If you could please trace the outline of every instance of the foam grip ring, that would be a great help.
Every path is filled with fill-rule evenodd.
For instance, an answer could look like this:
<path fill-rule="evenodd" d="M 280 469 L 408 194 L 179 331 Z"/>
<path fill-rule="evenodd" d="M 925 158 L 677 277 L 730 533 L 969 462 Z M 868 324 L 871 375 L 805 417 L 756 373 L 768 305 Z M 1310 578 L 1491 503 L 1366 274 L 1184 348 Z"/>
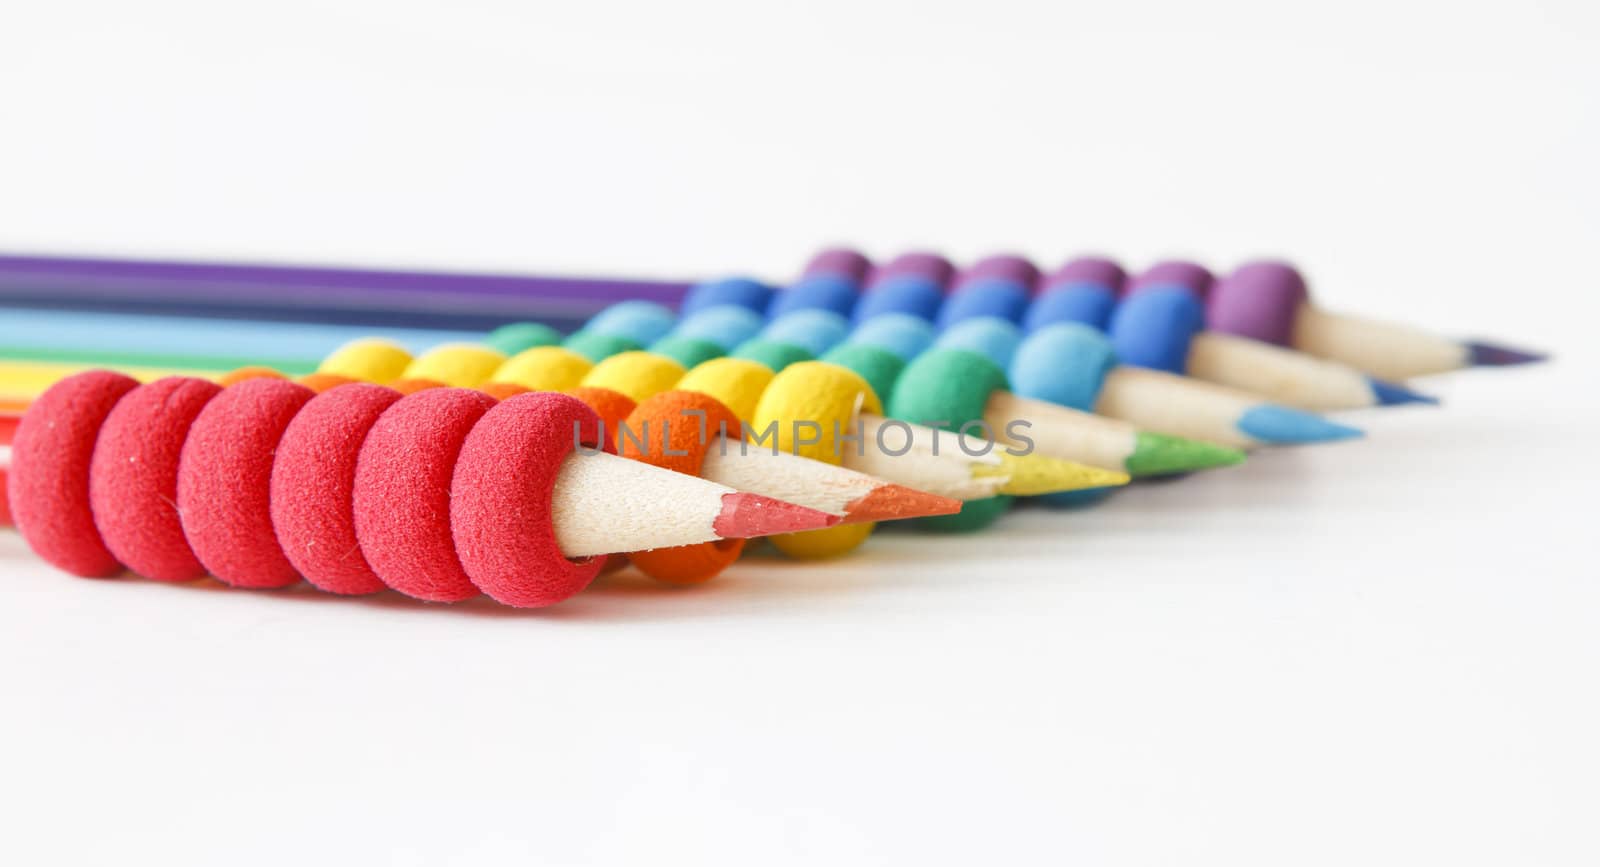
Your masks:
<path fill-rule="evenodd" d="M 496 402 L 486 394 L 466 389 L 434 388 L 409 395 L 391 405 L 370 429 L 359 452 L 352 496 L 355 527 L 362 554 L 384 584 L 404 594 L 427 601 L 448 602 L 464 600 L 480 592 L 457 558 L 450 517 L 453 476 L 461 449 L 473 427 Z"/>
<path fill-rule="evenodd" d="M 1125 283 L 1123 291 L 1124 295 L 1132 295 L 1152 288 L 1165 287 L 1180 287 L 1201 302 L 1205 300 L 1215 280 L 1214 276 L 1208 269 L 1194 262 L 1178 260 L 1168 260 L 1156 264 Z"/>
<path fill-rule="evenodd" d="M 788 313 L 770 321 L 760 335 L 760 339 L 790 344 L 803 348 L 815 358 L 844 340 L 850 332 L 850 323 L 848 319 L 836 312 L 818 309 L 804 309 Z"/>
<path fill-rule="evenodd" d="M 826 362 L 809 361 L 793 364 L 776 375 L 761 396 L 750 420 L 758 437 L 771 430 L 778 450 L 835 465 L 841 464 L 845 445 L 839 442 L 839 437 L 854 428 L 858 413 L 882 414 L 882 403 L 865 378 L 847 368 Z M 861 523 L 769 537 L 774 545 L 789 556 L 808 559 L 842 555 L 860 545 L 869 536 L 876 524 Z M 806 432 L 806 442 L 800 442 L 802 429 Z M 810 434 L 816 433 L 816 441 L 810 442 Z"/>
<path fill-rule="evenodd" d="M 272 368 L 263 366 L 244 366 L 225 373 L 218 377 L 217 383 L 224 388 L 252 379 L 271 379 L 288 380 L 286 375 Z"/>
<path fill-rule="evenodd" d="M 1185 372 L 1193 337 L 1205 327 L 1202 303 L 1187 290 L 1176 286 L 1153 286 L 1128 296 L 1121 301 L 1113 315 L 1108 333 L 1117 356 L 1123 363 L 1181 374 Z"/>
<path fill-rule="evenodd" d="M 741 420 L 753 419 L 757 405 L 776 374 L 772 368 L 757 361 L 741 358 L 726 357 L 708 361 L 692 369 L 677 383 L 675 390 L 701 393 L 716 399 Z"/>
<path fill-rule="evenodd" d="M 390 341 L 379 339 L 359 339 L 346 344 L 327 356 L 319 366 L 317 372 L 339 375 L 358 381 L 386 384 L 401 377 L 414 358 L 404 347 Z"/>
<path fill-rule="evenodd" d="M 1013 393 L 1023 397 L 1042 400 L 1083 411 L 1092 411 L 1108 374 L 1118 362 L 1110 340 L 1093 328 L 1078 323 L 1057 323 L 1031 334 L 1018 345 L 1008 368 L 1008 377 Z"/>
<path fill-rule="evenodd" d="M 584 378 L 581 385 L 606 388 L 623 394 L 638 402 L 675 386 L 686 373 L 685 367 L 676 360 L 663 355 L 644 351 L 629 351 L 608 358 L 596 365 Z"/>
<path fill-rule="evenodd" d="M 817 355 L 801 346 L 789 342 L 759 337 L 739 345 L 730 355 L 734 357 L 754 361 L 773 371 L 779 371 L 799 362 L 813 360 Z"/>
<path fill-rule="evenodd" d="M 1083 282 L 1081 283 L 1056 284 L 1035 298 L 1029 305 L 1022 319 L 1024 329 L 1031 332 L 1059 323 L 1078 323 L 1101 330 L 1108 328 L 1117 306 L 1117 291 L 1112 285 Z"/>
<path fill-rule="evenodd" d="M 936 336 L 933 326 L 924 318 L 902 313 L 892 313 L 876 317 L 858 325 L 848 338 L 848 343 L 878 346 L 894 353 L 903 359 L 913 358 L 931 346 Z"/>
<path fill-rule="evenodd" d="M 1292 346 L 1297 312 L 1309 299 L 1306 281 L 1297 270 L 1285 263 L 1270 261 L 1245 263 L 1213 286 L 1207 303 L 1206 320 L 1212 330 L 1284 346 Z"/>
<path fill-rule="evenodd" d="M 601 441 L 598 415 L 581 401 L 566 395 L 543 392 L 517 395 L 489 409 L 467 435 L 461 447 L 449 493 L 449 523 L 460 564 L 475 585 L 494 600 L 513 607 L 544 607 L 567 599 L 589 585 L 606 562 L 606 556 L 572 560 L 562 555 L 554 530 L 551 500 L 561 465 L 579 444 L 615 454 L 614 444 Z"/>
<path fill-rule="evenodd" d="M 765 318 L 759 313 L 742 306 L 726 305 L 716 305 L 700 309 L 692 315 L 687 315 L 682 319 L 669 337 L 674 338 L 688 338 L 712 341 L 727 350 L 756 336 L 765 325 Z"/>
<path fill-rule="evenodd" d="M 941 329 L 951 327 L 960 322 L 976 318 L 998 318 L 1014 322 L 1020 321 L 1028 306 L 1031 295 L 1030 290 L 1022 285 L 1006 280 L 986 279 L 970 283 L 949 295 L 939 310 L 937 322 Z"/>
<path fill-rule="evenodd" d="M 474 388 L 489 380 L 508 359 L 503 353 L 486 346 L 475 344 L 458 343 L 439 346 L 429 350 L 416 358 L 401 375 L 405 379 L 424 379 L 439 382 L 452 387 Z"/>
<path fill-rule="evenodd" d="M 177 491 L 180 457 L 191 428 L 205 406 L 223 390 L 213 382 L 191 377 L 169 377 L 138 387 L 123 397 L 101 425 L 91 466 L 89 490 L 96 528 L 114 557 L 137 574 L 161 581 L 185 581 L 202 577 L 206 572 L 185 536 L 177 505 Z"/>
<path fill-rule="evenodd" d="M 277 542 L 270 509 L 270 483 L 276 450 L 290 421 L 315 394 L 300 384 L 274 379 L 251 379 L 225 389 L 203 408 L 191 426 L 180 455 L 176 500 L 184 535 L 197 558 L 213 576 L 232 586 L 248 588 L 279 588 L 295 583 L 300 576 Z"/>
<path fill-rule="evenodd" d="M 858 343 L 850 343 L 834 348 L 820 360 L 850 369 L 866 381 L 874 394 L 890 394 L 899 376 L 906 366 L 906 362 L 902 356 L 880 346 Z"/>
<path fill-rule="evenodd" d="M 896 276 L 913 275 L 925 278 L 943 289 L 948 286 L 955 274 L 955 268 L 948 260 L 939 254 L 928 252 L 915 251 L 901 254 L 890 260 L 874 271 L 869 281 L 869 286 Z"/>
<path fill-rule="evenodd" d="M 677 317 L 670 309 L 658 303 L 640 300 L 629 300 L 612 304 L 593 316 L 584 326 L 584 331 L 627 338 L 642 346 L 651 344 L 667 335 L 676 325 Z"/>
<path fill-rule="evenodd" d="M 995 254 L 983 258 L 964 269 L 957 279 L 954 289 L 958 291 L 969 285 L 993 280 L 1014 283 L 1031 291 L 1037 284 L 1041 275 L 1039 270 L 1029 259 L 1013 254 Z"/>
<path fill-rule="evenodd" d="M 710 359 L 720 357 L 726 353 L 725 347 L 718 342 L 690 337 L 670 336 L 651 345 L 650 352 L 670 358 L 686 369 L 691 368 Z"/>
<path fill-rule="evenodd" d="M 938 424 L 941 430 L 960 432 L 965 427 L 969 432 L 984 420 L 984 409 L 991 394 L 1008 386 L 1004 371 L 980 354 L 960 349 L 934 348 L 911 362 L 900 375 L 888 406 L 891 417 L 919 424 Z M 962 532 L 980 529 L 992 523 L 1010 507 L 1013 497 L 1002 496 L 966 501 L 957 514 L 917 519 L 920 526 L 943 532 Z M 989 442 L 995 443 L 994 432 L 985 426 Z"/>
<path fill-rule="evenodd" d="M 964 349 L 984 356 L 1001 369 L 1005 369 L 1010 363 L 1022 339 L 1021 329 L 1009 321 L 993 317 L 982 317 L 963 321 L 946 331 L 936 340 L 935 345 L 942 348 Z"/>
<path fill-rule="evenodd" d="M 826 310 L 846 317 L 852 312 L 860 291 L 859 285 L 855 280 L 839 274 L 816 274 L 803 277 L 785 289 L 781 289 L 774 294 L 766 312 L 769 318 L 775 318 L 803 310 Z"/>
<path fill-rule="evenodd" d="M 1056 286 L 1088 283 L 1105 286 L 1117 291 L 1121 290 L 1127 279 L 1126 271 L 1115 261 L 1104 257 L 1085 256 L 1072 259 L 1064 263 L 1043 280 L 1040 292 L 1047 291 Z"/>
<path fill-rule="evenodd" d="M 1058 322 L 1078 322 L 1102 330 L 1107 328 L 1118 298 L 1127 280 L 1127 275 L 1119 264 L 1108 258 L 1088 256 L 1070 259 L 1041 281 L 1039 292 L 1023 317 L 1024 329 L 1031 332 Z"/>
<path fill-rule="evenodd" d="M 502 400 L 518 394 L 526 393 L 532 390 L 514 383 L 489 382 L 479 387 L 479 390 L 497 400 Z"/>
<path fill-rule="evenodd" d="M 596 363 L 619 353 L 644 349 L 642 344 L 626 336 L 596 332 L 587 330 L 582 330 L 570 336 L 563 342 L 563 346 Z"/>
<path fill-rule="evenodd" d="M 600 421 L 600 429 L 607 442 L 616 443 L 622 424 L 636 410 L 637 403 L 633 399 L 612 389 L 588 386 L 581 386 L 566 392 L 571 396 L 581 401 L 595 411 Z"/>
<path fill-rule="evenodd" d="M 489 382 L 515 384 L 532 391 L 566 391 L 577 387 L 595 365 L 588 358 L 568 348 L 557 346 L 540 346 L 527 349 L 513 356 L 497 369 Z"/>
<path fill-rule="evenodd" d="M 318 394 L 332 389 L 342 385 L 353 383 L 358 381 L 342 375 L 319 372 L 315 372 L 299 377 L 296 381 Z"/>
<path fill-rule="evenodd" d="M 326 592 L 351 595 L 379 592 L 387 586 L 371 567 L 361 549 L 357 532 L 354 496 L 358 460 L 368 434 L 384 412 L 403 397 L 399 392 L 382 386 L 360 383 L 327 391 L 310 400 L 290 422 L 278 444 L 270 480 L 270 514 L 280 547 L 291 564 L 313 585 Z"/>
<path fill-rule="evenodd" d="M 13 439 L 7 492 L 13 519 L 24 540 L 40 557 L 60 569 L 84 577 L 109 577 L 123 570 L 120 563 L 106 545 L 96 525 L 91 503 L 91 464 L 101 426 L 119 400 L 139 386 L 137 380 L 105 370 L 92 370 L 66 377 L 50 387 L 33 402 L 22 417 Z"/>
<path fill-rule="evenodd" d="M 931 322 L 937 316 L 944 299 L 943 286 L 921 274 L 895 274 L 878 281 L 868 288 L 859 299 L 853 313 L 853 320 L 858 323 L 869 323 L 879 318 L 897 314 L 913 316 Z"/>
<path fill-rule="evenodd" d="M 640 403 L 627 420 L 628 428 L 641 436 L 643 443 L 624 438 L 619 444 L 619 454 L 668 470 L 699 476 L 706 453 L 718 434 L 738 439 L 741 431 L 741 420 L 722 402 L 702 392 L 674 390 L 658 394 Z M 744 546 L 743 539 L 724 539 L 715 541 L 629 553 L 629 559 L 644 573 L 656 579 L 675 584 L 698 584 L 713 578 L 737 560 Z"/>
<path fill-rule="evenodd" d="M 772 287 L 757 280 L 741 277 L 731 277 L 696 284 L 689 289 L 680 307 L 680 313 L 686 317 L 717 306 L 735 306 L 758 312 L 766 310 L 774 291 Z"/>
<path fill-rule="evenodd" d="M 561 340 L 560 334 L 554 329 L 541 323 L 527 322 L 517 322 L 501 326 L 490 332 L 483 340 L 484 345 L 507 355 L 512 356 L 531 348 L 558 344 Z"/>
<path fill-rule="evenodd" d="M 867 278 L 872 268 L 870 260 L 860 252 L 850 248 L 827 248 L 815 254 L 802 271 L 803 276 L 812 276 L 822 274 L 840 275 L 859 284 Z"/>

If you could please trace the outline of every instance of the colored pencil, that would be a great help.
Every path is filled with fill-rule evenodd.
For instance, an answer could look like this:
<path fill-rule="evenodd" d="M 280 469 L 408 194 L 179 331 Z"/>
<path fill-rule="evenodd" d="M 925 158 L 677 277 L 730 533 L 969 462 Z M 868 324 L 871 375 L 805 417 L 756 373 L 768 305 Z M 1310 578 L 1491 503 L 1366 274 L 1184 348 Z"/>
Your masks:
<path fill-rule="evenodd" d="M 1234 334 L 1338 361 L 1375 376 L 1397 380 L 1477 366 L 1503 366 L 1539 362 L 1545 355 L 1482 340 L 1457 340 L 1437 336 L 1417 328 L 1326 310 L 1311 302 L 1305 278 L 1289 264 L 1275 261 L 1259 261 L 1242 264 L 1210 289 L 1207 312 L 1208 327 L 1219 332 Z"/>
<path fill-rule="evenodd" d="M 635 299 L 676 306 L 688 284 L 673 281 L 534 276 L 251 264 L 211 263 L 12 255 L 0 257 L 0 302 L 18 308 L 77 309 L 92 307 L 104 311 L 387 326 L 486 330 L 513 319 L 536 319 L 570 331 L 613 302 Z"/>

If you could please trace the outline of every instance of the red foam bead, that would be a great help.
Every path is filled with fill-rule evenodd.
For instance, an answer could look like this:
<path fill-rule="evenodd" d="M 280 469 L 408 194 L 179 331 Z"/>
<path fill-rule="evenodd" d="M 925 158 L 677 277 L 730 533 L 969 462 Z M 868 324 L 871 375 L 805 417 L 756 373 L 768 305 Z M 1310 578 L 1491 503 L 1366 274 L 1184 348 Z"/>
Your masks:
<path fill-rule="evenodd" d="M 477 422 L 496 402 L 492 397 L 472 389 L 437 387 L 408 394 L 385 411 L 369 431 L 358 457 L 353 493 L 355 527 L 361 550 L 376 575 L 390 588 L 420 599 L 443 602 L 464 600 L 479 593 L 458 559 L 451 529 L 451 484 L 462 445 Z"/>
<path fill-rule="evenodd" d="M 177 499 L 183 530 L 195 555 L 211 574 L 231 585 L 250 588 L 277 588 L 297 582 L 298 574 L 279 546 L 272 524 L 269 501 L 270 481 L 275 451 L 288 424 L 314 394 L 308 388 L 281 378 L 252 378 L 226 388 L 203 409 L 191 427 L 179 461 Z"/>
<path fill-rule="evenodd" d="M 308 402 L 289 424 L 280 440 L 271 475 L 270 506 L 272 521 L 281 548 L 292 565 L 313 585 L 328 592 L 354 595 L 382 591 L 386 586 L 362 554 L 356 533 L 354 491 L 358 459 L 365 439 L 382 414 L 403 396 L 395 390 L 367 383 L 352 383 L 327 390 Z"/>
<path fill-rule="evenodd" d="M 111 371 L 95 370 L 69 376 L 47 389 L 29 408 L 19 424 L 12 445 L 12 459 L 7 487 L 12 516 L 23 538 L 37 554 L 60 569 L 85 577 L 107 577 L 122 571 L 122 566 L 107 547 L 96 526 L 90 499 L 91 462 L 99 430 L 119 400 L 138 386 L 137 380 Z"/>
<path fill-rule="evenodd" d="M 119 401 L 100 428 L 91 466 L 90 497 L 95 522 L 110 552 L 131 570 L 150 579 L 182 582 L 203 576 L 206 571 L 186 540 L 176 503 L 180 455 L 189 432 L 200 411 L 223 390 L 211 381 L 189 377 L 169 377 L 136 388 Z"/>
<path fill-rule="evenodd" d="M 564 557 L 555 538 L 550 501 L 559 469 L 578 441 L 591 448 L 598 446 L 600 419 L 596 412 L 581 401 L 565 395 L 545 392 L 512 396 L 484 414 L 465 439 L 456 464 L 450 504 L 450 520 L 458 558 L 476 586 L 502 604 L 519 607 L 545 607 L 568 598 L 588 586 L 606 562 L 605 556 L 574 561 Z M 604 450 L 615 453 L 609 441 Z"/>

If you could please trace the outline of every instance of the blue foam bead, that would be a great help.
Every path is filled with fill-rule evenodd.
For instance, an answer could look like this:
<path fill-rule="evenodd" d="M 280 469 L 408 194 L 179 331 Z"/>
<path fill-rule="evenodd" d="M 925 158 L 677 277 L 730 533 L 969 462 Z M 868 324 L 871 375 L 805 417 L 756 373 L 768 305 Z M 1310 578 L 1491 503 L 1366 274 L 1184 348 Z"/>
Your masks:
<path fill-rule="evenodd" d="M 1071 283 L 1046 288 L 1044 292 L 1035 298 L 1024 315 L 1023 324 L 1026 331 L 1031 332 L 1052 324 L 1062 322 L 1078 322 L 1103 331 L 1107 329 L 1116 306 L 1116 293 L 1111 287 L 1092 283 Z"/>
<path fill-rule="evenodd" d="M 1030 296 L 1028 289 L 1012 281 L 983 279 L 974 282 L 948 296 L 939 311 L 937 323 L 943 329 L 963 320 L 982 317 L 993 317 L 1017 323 L 1027 308 Z"/>
<path fill-rule="evenodd" d="M 849 343 L 876 346 L 889 351 L 907 361 L 919 355 L 933 344 L 936 334 L 932 324 L 923 318 L 905 313 L 887 313 L 858 324 L 848 338 Z"/>
<path fill-rule="evenodd" d="M 585 325 L 583 330 L 595 333 L 628 338 L 641 345 L 650 345 L 665 336 L 676 326 L 677 316 L 668 308 L 654 302 L 631 300 L 611 305 L 590 319 Z"/>
<path fill-rule="evenodd" d="M 894 314 L 908 314 L 931 322 L 937 314 L 944 300 L 944 290 L 934 281 L 923 276 L 907 274 L 888 278 L 868 289 L 857 302 L 853 318 L 858 322 L 867 322 L 876 317 Z"/>
<path fill-rule="evenodd" d="M 712 341 L 725 349 L 730 349 L 755 336 L 764 327 L 765 319 L 760 313 L 739 305 L 726 304 L 704 308 L 683 318 L 672 332 L 672 336 Z"/>
<path fill-rule="evenodd" d="M 830 311 L 842 315 L 849 315 L 855 306 L 860 287 L 852 280 L 839 274 L 823 273 L 805 277 L 786 288 L 778 290 L 773 296 L 767 308 L 768 318 L 776 318 L 796 311 L 814 309 Z"/>
<path fill-rule="evenodd" d="M 1174 286 L 1161 286 L 1139 291 L 1121 301 L 1112 317 L 1109 333 L 1118 358 L 1124 363 L 1180 374 L 1184 373 L 1193 336 L 1205 327 L 1202 303 L 1186 289 Z"/>
<path fill-rule="evenodd" d="M 981 317 L 960 321 L 939 335 L 934 345 L 943 348 L 962 349 L 982 355 L 1004 370 L 1010 363 L 1022 339 L 1020 329 L 1012 323 L 996 317 Z"/>
<path fill-rule="evenodd" d="M 1008 379 L 1015 394 L 1084 411 L 1093 411 L 1107 374 L 1117 365 L 1117 358 L 1110 340 L 1097 330 L 1079 323 L 1058 323 L 1042 328 L 1025 338 L 1018 347 L 1008 367 Z"/>
<path fill-rule="evenodd" d="M 690 288 L 680 306 L 681 314 L 687 315 L 712 307 L 724 305 L 735 305 L 759 312 L 765 311 L 775 290 L 771 286 L 756 280 L 744 277 L 730 277 L 700 283 Z"/>
<path fill-rule="evenodd" d="M 815 356 L 820 356 L 847 337 L 850 330 L 849 321 L 842 315 L 833 311 L 818 309 L 802 309 L 784 315 L 769 322 L 760 335 L 765 340 L 791 344 L 803 348 Z"/>

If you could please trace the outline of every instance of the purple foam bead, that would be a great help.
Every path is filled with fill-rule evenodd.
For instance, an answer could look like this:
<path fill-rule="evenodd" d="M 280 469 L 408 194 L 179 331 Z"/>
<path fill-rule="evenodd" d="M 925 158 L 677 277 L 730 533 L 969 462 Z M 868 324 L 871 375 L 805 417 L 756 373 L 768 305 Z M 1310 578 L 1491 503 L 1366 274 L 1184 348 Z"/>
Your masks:
<path fill-rule="evenodd" d="M 1245 263 L 1215 284 L 1207 301 L 1207 325 L 1212 330 L 1284 346 L 1291 346 L 1297 310 L 1309 299 L 1304 278 L 1289 265 L 1271 260 Z"/>
<path fill-rule="evenodd" d="M 1128 282 L 1125 287 L 1124 294 L 1129 294 L 1150 286 L 1167 285 L 1176 285 L 1187 289 L 1198 299 L 1204 301 L 1215 279 L 1211 272 L 1202 266 L 1193 262 L 1177 260 L 1167 260 L 1154 265 Z"/>
<path fill-rule="evenodd" d="M 971 283 L 987 280 L 1009 281 L 1031 292 L 1037 284 L 1040 277 L 1039 269 L 1030 261 L 1023 257 L 1009 254 L 996 254 L 981 259 L 964 269 L 956 279 L 953 290 L 958 290 Z"/>
<path fill-rule="evenodd" d="M 910 252 L 899 255 L 875 269 L 869 282 L 869 287 L 891 277 L 900 276 L 920 276 L 942 286 L 947 286 L 954 275 L 955 268 L 947 259 L 935 253 L 925 252 Z"/>
<path fill-rule="evenodd" d="M 802 272 L 802 278 L 822 274 L 830 274 L 845 277 L 859 284 L 863 282 L 872 268 L 872 263 L 865 255 L 853 249 L 840 247 L 824 249 L 813 256 Z"/>
<path fill-rule="evenodd" d="M 1041 285 L 1042 291 L 1056 285 L 1089 284 L 1105 286 L 1114 291 L 1120 291 L 1127 280 L 1126 273 L 1120 265 L 1111 259 L 1100 257 L 1086 256 L 1072 259 L 1065 263 L 1050 274 Z"/>

